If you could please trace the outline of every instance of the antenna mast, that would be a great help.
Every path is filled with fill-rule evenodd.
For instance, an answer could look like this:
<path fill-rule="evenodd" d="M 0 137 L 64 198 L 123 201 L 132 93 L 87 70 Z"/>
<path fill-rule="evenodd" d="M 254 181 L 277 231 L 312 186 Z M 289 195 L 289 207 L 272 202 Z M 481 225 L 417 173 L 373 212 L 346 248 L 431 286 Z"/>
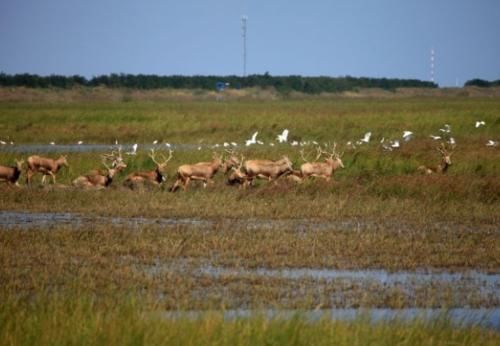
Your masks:
<path fill-rule="evenodd" d="M 243 43 L 243 77 L 246 77 L 247 49 L 246 41 L 247 37 L 247 23 L 248 17 L 244 14 L 241 18 L 241 24 Z"/>
<path fill-rule="evenodd" d="M 435 52 L 433 48 L 431 48 L 430 55 L 430 80 L 433 84 L 435 81 L 434 75 L 435 69 Z"/>

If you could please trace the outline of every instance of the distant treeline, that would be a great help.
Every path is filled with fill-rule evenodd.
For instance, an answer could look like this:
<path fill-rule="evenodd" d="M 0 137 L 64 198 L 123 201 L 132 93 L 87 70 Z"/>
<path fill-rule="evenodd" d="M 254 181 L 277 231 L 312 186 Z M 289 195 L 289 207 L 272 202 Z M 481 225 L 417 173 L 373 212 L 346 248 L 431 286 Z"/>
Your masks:
<path fill-rule="evenodd" d="M 470 80 L 465 83 L 465 86 L 470 86 L 487 87 L 491 87 L 500 86 L 500 80 L 490 81 L 488 81 L 480 79 L 474 79 Z"/>
<path fill-rule="evenodd" d="M 365 88 L 377 88 L 392 90 L 402 87 L 437 88 L 436 83 L 412 79 L 367 78 L 363 77 L 357 78 L 348 76 L 344 77 L 307 77 L 295 75 L 287 76 L 272 76 L 267 73 L 260 75 L 250 75 L 245 77 L 235 76 L 183 76 L 179 75 L 165 76 L 151 75 L 113 74 L 94 77 L 90 79 L 80 76 L 66 76 L 58 75 L 42 76 L 31 74 L 24 74 L 8 75 L 0 72 L 0 86 L 21 86 L 33 88 L 46 88 L 53 87 L 66 89 L 81 86 L 89 87 L 102 86 L 113 88 L 158 89 L 162 88 L 215 90 L 219 86 L 227 85 L 231 88 L 265 87 L 273 87 L 278 91 L 284 93 L 294 91 L 312 94 L 324 92 L 336 92 L 347 91 Z"/>

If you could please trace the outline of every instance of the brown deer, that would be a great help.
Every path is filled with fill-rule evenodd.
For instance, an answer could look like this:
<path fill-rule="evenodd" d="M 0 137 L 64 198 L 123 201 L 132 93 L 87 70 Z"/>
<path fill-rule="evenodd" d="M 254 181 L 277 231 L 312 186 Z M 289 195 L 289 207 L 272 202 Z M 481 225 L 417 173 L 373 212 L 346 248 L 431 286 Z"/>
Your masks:
<path fill-rule="evenodd" d="M 22 166 L 24 162 L 24 160 L 17 160 L 16 158 L 15 163 L 16 161 L 16 166 L 6 166 L 0 165 L 0 181 L 4 181 L 9 184 L 12 184 L 18 187 L 20 186 L 18 182 L 18 180 L 22 171 Z"/>
<path fill-rule="evenodd" d="M 86 175 L 76 178 L 72 183 L 74 187 L 89 188 L 102 189 L 108 187 L 112 182 L 115 175 L 127 167 L 128 166 L 124 163 L 120 152 L 119 156 L 115 156 L 114 152 L 110 155 L 102 155 L 102 163 L 106 169 L 106 171 L 102 172 L 99 170 L 94 170 L 90 172 Z M 111 168 L 106 161 L 111 159 L 112 161 Z"/>
<path fill-rule="evenodd" d="M 154 185 L 159 185 L 163 183 L 166 179 L 166 175 L 164 172 L 167 166 L 167 164 L 172 158 L 172 150 L 169 150 L 169 158 L 164 158 L 166 157 L 160 154 L 162 162 L 158 162 L 156 159 L 156 155 L 154 149 L 151 149 L 149 156 L 156 165 L 155 169 L 151 171 L 146 171 L 136 172 L 129 174 L 125 180 L 124 184 L 132 188 L 135 184 L 142 183 L 150 183 Z"/>
<path fill-rule="evenodd" d="M 279 160 L 275 161 L 267 160 L 249 160 L 245 161 L 243 166 L 246 177 L 246 186 L 253 184 L 253 179 L 256 177 L 270 181 L 275 180 L 281 176 L 289 173 L 293 171 L 292 163 L 287 156 L 283 156 L 283 158 Z"/>
<path fill-rule="evenodd" d="M 302 179 L 305 179 L 309 177 L 319 177 L 324 179 L 329 182 L 335 171 L 340 168 L 345 168 L 341 159 L 342 154 L 339 155 L 336 151 L 336 143 L 334 143 L 331 152 L 324 151 L 321 147 L 317 147 L 317 155 L 314 162 L 309 162 L 304 156 L 303 150 L 301 154 L 303 160 L 306 161 L 300 168 Z M 323 154 L 326 155 L 325 162 L 316 162 Z"/>
<path fill-rule="evenodd" d="M 181 185 L 183 188 L 186 192 L 189 182 L 192 180 L 198 180 L 203 181 L 203 186 L 206 187 L 208 183 L 213 183 L 213 178 L 218 171 L 223 165 L 222 159 L 222 155 L 218 155 L 214 153 L 212 161 L 208 162 L 202 162 L 194 164 L 190 164 L 182 165 L 178 168 L 177 173 L 177 179 L 175 183 L 169 191 L 175 192 Z"/>
<path fill-rule="evenodd" d="M 228 177 L 227 181 L 226 182 L 227 185 L 239 185 L 240 188 L 243 187 L 246 182 L 247 178 L 247 176 L 245 172 L 243 172 L 242 167 L 243 167 L 244 159 L 243 155 L 242 154 L 241 159 L 238 159 L 239 162 L 238 167 L 232 166 L 231 169 L 231 173 Z"/>
<path fill-rule="evenodd" d="M 42 181 L 44 185 L 46 176 L 51 176 L 54 184 L 56 183 L 56 175 L 60 168 L 63 166 L 69 167 L 66 156 L 62 155 L 56 160 L 39 156 L 38 155 L 35 155 L 28 157 L 27 162 L 28 165 L 27 170 L 27 177 L 26 179 L 28 186 L 31 186 L 31 179 L 34 174 L 38 172 L 43 173 Z"/>
<path fill-rule="evenodd" d="M 234 149 L 230 150 L 225 150 L 229 155 L 227 159 L 225 159 L 223 163 L 222 168 L 223 173 L 226 174 L 227 172 L 232 170 L 232 169 L 241 165 L 242 161 L 237 157 Z"/>
<path fill-rule="evenodd" d="M 437 150 L 440 152 L 441 156 L 441 162 L 436 166 L 432 167 L 428 167 L 424 165 L 418 167 L 417 170 L 423 173 L 428 175 L 436 173 L 441 174 L 445 174 L 447 171 L 450 165 L 452 165 L 451 158 L 453 151 L 451 152 L 448 151 L 445 146 L 443 142 L 440 147 L 437 147 Z"/>

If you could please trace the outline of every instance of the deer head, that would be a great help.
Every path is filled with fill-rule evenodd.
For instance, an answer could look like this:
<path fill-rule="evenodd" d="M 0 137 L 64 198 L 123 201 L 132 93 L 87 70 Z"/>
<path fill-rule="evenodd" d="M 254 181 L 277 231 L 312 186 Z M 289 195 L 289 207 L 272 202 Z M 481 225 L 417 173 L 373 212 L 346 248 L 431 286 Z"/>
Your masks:
<path fill-rule="evenodd" d="M 342 163 L 341 156 L 345 153 L 340 154 L 336 151 L 336 147 L 337 145 L 335 141 L 333 145 L 334 146 L 330 146 L 331 151 L 324 150 L 320 148 L 319 147 L 320 152 L 326 156 L 326 157 L 325 161 L 330 162 L 337 162 L 340 167 L 344 169 L 343 161 Z M 325 150 L 326 148 L 328 146 L 325 146 Z"/>
<path fill-rule="evenodd" d="M 167 165 L 168 162 L 172 159 L 173 155 L 173 151 L 169 149 L 169 155 L 167 159 L 163 154 L 158 155 L 160 156 L 159 159 L 163 161 L 159 162 L 161 161 L 157 161 L 156 153 L 155 153 L 154 149 L 151 149 L 151 154 L 150 152 L 149 156 L 152 160 L 157 166 L 157 169 L 161 172 L 164 170 Z"/>

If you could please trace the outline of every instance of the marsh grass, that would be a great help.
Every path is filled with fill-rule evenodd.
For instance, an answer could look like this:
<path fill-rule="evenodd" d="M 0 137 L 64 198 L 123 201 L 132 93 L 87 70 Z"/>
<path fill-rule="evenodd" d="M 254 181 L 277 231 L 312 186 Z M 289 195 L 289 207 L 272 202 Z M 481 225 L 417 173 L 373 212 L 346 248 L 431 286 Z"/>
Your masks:
<path fill-rule="evenodd" d="M 19 345 L 87 344 L 96 345 L 131 344 L 137 345 L 152 344 L 192 345 L 196 344 L 213 345 L 255 345 L 259 344 L 278 345 L 332 345 L 385 345 L 389 344 L 426 345 L 456 344 L 467 345 L 496 345 L 500 340 L 500 335 L 495 331 L 487 331 L 477 327 L 456 328 L 444 317 L 429 321 L 398 321 L 372 322 L 361 316 L 353 322 L 336 321 L 325 318 L 312 322 L 299 313 L 292 317 L 268 317 L 264 314 L 228 320 L 224 318 L 223 312 L 209 312 L 198 318 L 182 317 L 182 313 L 176 318 L 160 318 L 161 314 L 156 314 L 145 310 L 139 301 L 125 297 L 116 305 L 104 306 L 88 296 L 76 296 L 62 299 L 39 298 L 27 303 L 10 299 L 3 301 L 0 310 L 0 342 L 4 345 Z"/>

